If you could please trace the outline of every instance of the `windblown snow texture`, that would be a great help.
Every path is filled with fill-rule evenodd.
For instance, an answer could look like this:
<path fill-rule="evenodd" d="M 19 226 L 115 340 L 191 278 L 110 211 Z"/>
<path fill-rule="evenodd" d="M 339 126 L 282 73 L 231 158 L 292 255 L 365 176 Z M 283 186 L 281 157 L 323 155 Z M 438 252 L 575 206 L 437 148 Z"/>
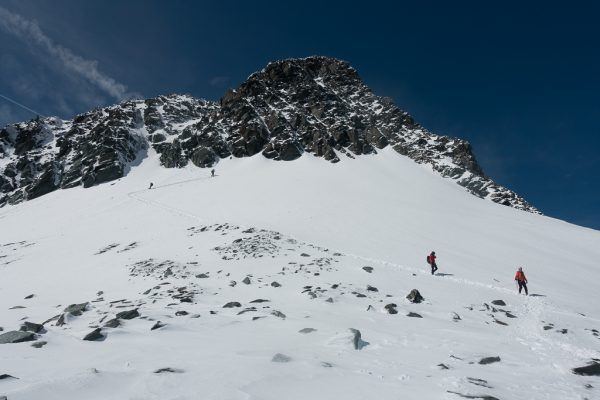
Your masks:
<path fill-rule="evenodd" d="M 122 178 L 151 145 L 160 155 L 161 164 L 169 168 L 185 166 L 190 162 L 199 167 L 212 167 L 225 157 L 247 157 L 260 153 L 268 159 L 291 161 L 309 153 L 334 163 L 377 153 L 388 146 L 418 163 L 426 164 L 443 176 L 453 180 L 473 194 L 501 204 L 536 213 L 536 209 L 515 193 L 495 183 L 486 176 L 476 160 L 469 143 L 463 140 L 433 134 L 415 122 L 411 116 L 397 108 L 390 99 L 377 96 L 363 83 L 358 74 L 347 62 L 325 57 L 311 57 L 302 59 L 290 59 L 271 63 L 263 70 L 253 74 L 237 89 L 228 91 L 217 103 L 180 95 L 160 96 L 152 99 L 131 101 L 81 114 L 72 120 L 45 118 L 8 126 L 0 131 L 0 205 L 13 204 L 38 197 L 60 188 L 87 187 Z"/>
<path fill-rule="evenodd" d="M 84 189 L 57 190 L 42 197 L 0 209 L 0 395 L 12 400 L 201 399 L 305 400 L 422 399 L 599 399 L 600 321 L 598 298 L 600 232 L 481 200 L 387 146 L 374 157 L 358 157 L 331 165 L 312 154 L 277 164 L 261 156 L 220 160 L 214 179 L 209 170 L 195 167 L 164 168 L 156 151 L 150 146 L 144 159 L 124 179 Z M 514 280 L 516 267 L 523 266 L 529 281 L 530 296 L 518 295 Z M 440 270 L 433 277 L 424 257 L 435 249 Z"/>

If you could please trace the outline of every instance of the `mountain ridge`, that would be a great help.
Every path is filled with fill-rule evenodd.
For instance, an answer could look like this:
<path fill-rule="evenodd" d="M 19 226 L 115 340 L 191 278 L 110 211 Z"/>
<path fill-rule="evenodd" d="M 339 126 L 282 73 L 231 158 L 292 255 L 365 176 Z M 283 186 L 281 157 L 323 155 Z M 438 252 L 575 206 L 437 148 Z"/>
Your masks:
<path fill-rule="evenodd" d="M 260 153 L 266 158 L 285 161 L 295 160 L 307 152 L 333 163 L 363 155 L 375 154 L 387 146 L 421 164 L 425 164 L 441 175 L 453 180 L 474 195 L 508 206 L 535 213 L 540 212 L 517 194 L 493 182 L 479 166 L 468 141 L 433 134 L 421 126 L 406 112 L 401 110 L 388 98 L 376 96 L 361 79 L 358 73 L 348 62 L 320 56 L 296 58 L 272 62 L 260 71 L 253 73 L 238 88 L 227 91 L 217 103 L 184 95 L 159 96 L 143 100 L 132 100 L 82 113 L 71 120 L 48 118 L 10 125 L 0 130 L 0 205 L 14 204 L 41 196 L 59 188 L 64 189 L 81 185 L 87 187 L 124 177 L 139 153 L 152 146 L 160 156 L 160 163 L 167 168 L 182 167 L 190 162 L 199 167 L 212 167 L 225 157 L 248 157 Z"/>

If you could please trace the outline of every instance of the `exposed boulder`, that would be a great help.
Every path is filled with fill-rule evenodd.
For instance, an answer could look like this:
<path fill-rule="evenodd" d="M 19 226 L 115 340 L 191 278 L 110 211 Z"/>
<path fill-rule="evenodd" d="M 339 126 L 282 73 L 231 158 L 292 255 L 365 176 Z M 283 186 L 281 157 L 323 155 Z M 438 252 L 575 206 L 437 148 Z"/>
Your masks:
<path fill-rule="evenodd" d="M 420 293 L 417 289 L 413 289 L 406 297 L 410 302 L 415 303 L 421 303 L 424 299 Z"/>
<path fill-rule="evenodd" d="M 35 335 L 33 332 L 23 331 L 9 331 L 0 335 L 0 344 L 6 344 L 17 343 L 35 340 Z"/>

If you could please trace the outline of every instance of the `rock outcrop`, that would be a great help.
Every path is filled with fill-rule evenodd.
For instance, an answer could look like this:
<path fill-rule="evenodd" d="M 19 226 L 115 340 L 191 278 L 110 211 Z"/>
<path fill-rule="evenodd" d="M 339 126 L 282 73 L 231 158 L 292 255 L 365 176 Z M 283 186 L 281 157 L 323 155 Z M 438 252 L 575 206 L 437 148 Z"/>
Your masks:
<path fill-rule="evenodd" d="M 273 62 L 252 75 L 235 90 L 229 90 L 217 103 L 180 95 L 161 96 L 145 100 L 134 100 L 84 113 L 69 121 L 52 118 L 38 119 L 8 126 L 0 130 L 0 206 L 32 199 L 56 190 L 80 186 L 87 187 L 121 178 L 144 156 L 149 145 L 160 155 L 160 163 L 167 168 L 183 167 L 190 162 L 201 168 L 213 167 L 221 159 L 227 157 L 247 157 L 260 154 L 272 160 L 291 161 L 309 153 L 334 163 L 366 154 L 373 154 L 388 146 L 419 163 L 428 165 L 443 176 L 452 179 L 475 195 L 501 204 L 536 213 L 536 209 L 515 193 L 496 184 L 486 176 L 476 160 L 469 143 L 463 140 L 433 134 L 422 127 L 407 113 L 396 107 L 391 99 L 377 96 L 366 86 L 357 73 L 347 62 L 327 57 L 310 57 Z"/>

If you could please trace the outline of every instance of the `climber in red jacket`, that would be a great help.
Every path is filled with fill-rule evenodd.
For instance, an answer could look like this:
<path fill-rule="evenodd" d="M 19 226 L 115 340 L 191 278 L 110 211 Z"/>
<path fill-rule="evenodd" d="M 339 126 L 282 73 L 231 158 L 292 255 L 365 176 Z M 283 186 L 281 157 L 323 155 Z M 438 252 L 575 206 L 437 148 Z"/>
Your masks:
<path fill-rule="evenodd" d="M 526 285 L 528 282 L 526 277 L 523 271 L 522 267 L 519 267 L 517 272 L 515 276 L 515 280 L 517 281 L 519 288 L 519 295 L 521 292 L 523 288 L 525 291 L 525 295 L 528 295 L 528 290 Z"/>
<path fill-rule="evenodd" d="M 435 251 L 432 251 L 430 255 L 427 256 L 427 262 L 431 267 L 431 274 L 434 275 L 434 274 L 438 269 L 436 262 L 436 258 Z"/>

